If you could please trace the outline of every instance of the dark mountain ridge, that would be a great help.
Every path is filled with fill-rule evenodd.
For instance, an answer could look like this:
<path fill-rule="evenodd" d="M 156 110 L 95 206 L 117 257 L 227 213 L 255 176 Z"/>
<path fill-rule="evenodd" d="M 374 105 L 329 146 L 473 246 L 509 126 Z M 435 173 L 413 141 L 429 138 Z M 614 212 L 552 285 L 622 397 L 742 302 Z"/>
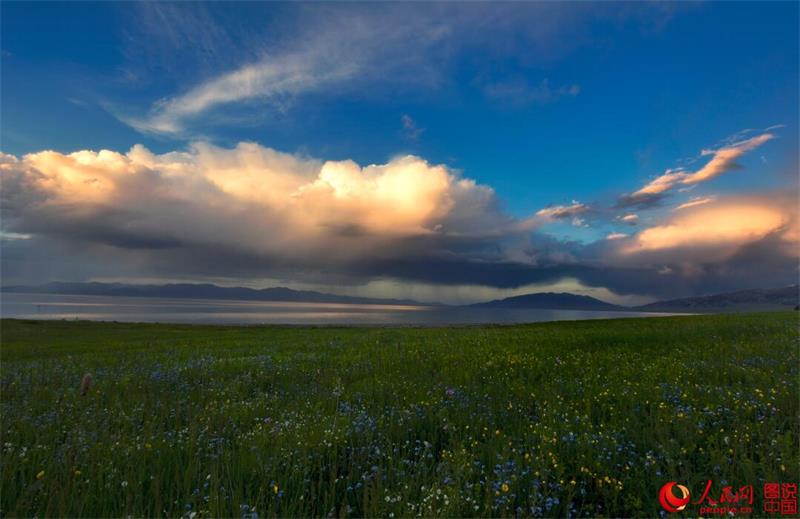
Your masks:
<path fill-rule="evenodd" d="M 294 302 L 406 305 L 419 305 L 428 304 L 404 299 L 386 299 L 335 295 L 312 291 L 302 291 L 281 287 L 254 289 L 243 287 L 223 287 L 211 284 L 191 284 L 187 283 L 159 285 L 145 285 L 92 282 L 88 283 L 54 282 L 36 286 L 3 286 L 0 291 L 16 293 L 37 293 L 74 295 L 113 296 L 135 297 L 240 300 Z"/>
<path fill-rule="evenodd" d="M 592 297 L 567 293 L 551 293 L 536 293 L 517 296 L 470 305 L 471 307 L 484 308 L 510 308 L 549 309 L 574 310 L 590 310 L 621 311 L 628 310 L 628 308 L 608 303 Z"/>
<path fill-rule="evenodd" d="M 713 312 L 760 311 L 791 309 L 800 304 L 800 288 L 797 284 L 785 287 L 770 289 L 753 289 L 717 294 L 676 299 L 657 302 L 637 307 L 636 310 L 645 311 L 660 311 Z"/>

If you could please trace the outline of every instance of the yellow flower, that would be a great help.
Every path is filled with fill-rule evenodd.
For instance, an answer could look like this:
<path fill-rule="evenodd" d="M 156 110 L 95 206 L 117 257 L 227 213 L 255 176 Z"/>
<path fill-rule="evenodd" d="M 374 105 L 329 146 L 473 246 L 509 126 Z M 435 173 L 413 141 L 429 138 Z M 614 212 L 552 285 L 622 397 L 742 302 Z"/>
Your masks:
<path fill-rule="evenodd" d="M 36 479 L 39 480 L 41 480 L 44 476 L 46 471 L 42 470 L 36 475 Z"/>
<path fill-rule="evenodd" d="M 147 449 L 151 449 L 152 447 L 153 446 L 149 443 L 145 443 L 145 448 Z"/>
<path fill-rule="evenodd" d="M 508 484 L 504 483 L 501 486 L 501 488 L 504 493 L 509 491 L 509 487 Z"/>
<path fill-rule="evenodd" d="M 74 470 L 74 474 L 75 476 L 79 476 L 83 473 L 80 470 L 76 469 Z"/>
<path fill-rule="evenodd" d="M 277 494 L 279 490 L 279 488 L 277 484 L 273 485 L 273 490 L 275 494 Z"/>

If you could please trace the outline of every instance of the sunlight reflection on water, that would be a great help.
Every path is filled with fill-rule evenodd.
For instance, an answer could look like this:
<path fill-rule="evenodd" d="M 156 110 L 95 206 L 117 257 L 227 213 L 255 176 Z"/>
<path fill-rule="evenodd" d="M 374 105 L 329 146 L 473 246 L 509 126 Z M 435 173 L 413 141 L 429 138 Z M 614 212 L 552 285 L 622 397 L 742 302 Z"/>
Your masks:
<path fill-rule="evenodd" d="M 150 298 L 40 294 L 0 293 L 0 316 L 7 318 L 38 319 L 76 319 L 105 321 L 232 324 L 300 324 L 315 325 L 338 324 L 415 325 L 509 323 L 670 315 L 653 313 L 530 309 L 495 309 L 456 307 L 318 303 Z"/>

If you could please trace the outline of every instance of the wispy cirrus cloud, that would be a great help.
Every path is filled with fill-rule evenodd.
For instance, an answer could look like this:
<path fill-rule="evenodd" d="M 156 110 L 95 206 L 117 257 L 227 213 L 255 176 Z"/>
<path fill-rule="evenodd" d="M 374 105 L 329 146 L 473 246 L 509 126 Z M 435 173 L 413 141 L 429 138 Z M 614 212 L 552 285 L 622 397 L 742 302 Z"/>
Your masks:
<path fill-rule="evenodd" d="M 229 56 L 229 61 L 240 64 L 227 67 L 225 71 L 214 73 L 179 93 L 162 98 L 153 103 L 144 116 L 132 115 L 119 109 L 113 110 L 118 118 L 141 132 L 188 137 L 193 135 L 192 126 L 220 109 L 257 102 L 283 111 L 298 95 L 361 88 L 368 83 L 391 81 L 398 84 L 420 82 L 435 82 L 436 68 L 427 65 L 427 60 L 435 59 L 436 45 L 452 32 L 448 19 L 440 16 L 409 17 L 404 24 L 393 23 L 393 18 L 385 13 L 359 12 L 349 9 L 329 10 L 322 8 L 313 12 L 296 33 L 258 44 L 251 42 L 240 56 Z M 147 9 L 150 18 L 161 22 L 168 15 L 169 26 L 181 25 L 176 16 L 177 8 Z M 172 28 L 167 33 L 176 33 L 176 40 L 186 32 L 193 35 L 203 32 L 201 25 L 210 22 L 204 18 L 183 30 Z M 415 74 L 401 74 L 396 72 L 409 67 L 415 68 Z M 211 44 L 203 37 L 203 48 Z M 233 46 L 227 37 L 226 49 Z M 215 30 L 222 30 L 211 23 Z"/>
<path fill-rule="evenodd" d="M 183 131 L 187 121 L 221 105 L 259 98 L 263 100 L 278 100 L 282 97 L 309 92 L 353 77 L 361 67 L 357 61 L 338 62 L 322 48 L 315 48 L 306 51 L 274 58 L 267 58 L 202 83 L 178 96 L 157 101 L 146 118 L 124 118 L 126 122 L 138 130 L 149 133 L 177 134 Z"/>
<path fill-rule="evenodd" d="M 287 7 L 267 27 L 238 23 L 234 32 L 224 22 L 223 10 L 210 5 L 153 4 L 138 7 L 138 33 L 129 35 L 128 64 L 122 66 L 123 80 L 139 84 L 159 83 L 152 73 L 171 77 L 177 88 L 164 93 L 147 107 L 104 104 L 117 118 L 141 132 L 190 139 L 204 134 L 200 129 L 238 119 L 222 109 L 255 106 L 264 109 L 286 111 L 298 97 L 312 94 L 363 97 L 376 87 L 391 85 L 393 92 L 404 85 L 431 91 L 444 86 L 453 87 L 458 59 L 476 46 L 522 55 L 525 60 L 547 60 L 590 43 L 590 39 L 565 38 L 565 31 L 598 19 L 613 23 L 630 17 L 645 18 L 658 14 L 650 9 L 633 9 L 623 14 L 611 9 L 576 9 L 556 4 L 534 3 L 523 6 L 433 5 L 423 11 L 404 5 L 374 5 L 367 8 L 322 5 L 301 8 Z M 519 77 L 503 80 L 475 77 L 475 85 L 486 97 L 514 104 L 543 104 L 580 95 L 581 86 L 575 81 Z"/>

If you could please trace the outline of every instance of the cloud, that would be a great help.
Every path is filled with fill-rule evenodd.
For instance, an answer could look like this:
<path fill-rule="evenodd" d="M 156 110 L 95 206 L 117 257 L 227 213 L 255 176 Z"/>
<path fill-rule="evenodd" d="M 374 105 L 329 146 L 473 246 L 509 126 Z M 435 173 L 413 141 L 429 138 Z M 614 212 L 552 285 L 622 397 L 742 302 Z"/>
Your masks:
<path fill-rule="evenodd" d="M 692 207 L 709 203 L 717 199 L 713 196 L 709 196 L 705 197 L 695 197 L 684 203 L 679 205 L 673 209 L 675 211 L 685 209 Z"/>
<path fill-rule="evenodd" d="M 776 136 L 770 133 L 765 133 L 746 140 L 738 142 L 716 150 L 703 150 L 702 156 L 711 155 L 711 160 L 699 170 L 687 176 L 681 180 L 681 184 L 690 185 L 710 180 L 738 166 L 735 161 L 746 153 L 755 149 Z"/>
<path fill-rule="evenodd" d="M 703 150 L 701 156 L 711 155 L 712 157 L 703 167 L 693 172 L 682 169 L 669 170 L 632 194 L 624 195 L 618 200 L 617 207 L 639 207 L 643 208 L 652 207 L 662 201 L 673 188 L 681 186 L 692 187 L 697 184 L 711 180 L 733 169 L 739 167 L 736 161 L 746 153 L 755 149 L 776 136 L 770 133 L 763 133 L 746 140 L 733 143 L 715 150 Z"/>
<path fill-rule="evenodd" d="M 580 92 L 580 86 L 576 84 L 566 84 L 556 87 L 551 87 L 549 80 L 546 78 L 537 84 L 530 84 L 527 80 L 521 79 L 489 83 L 484 88 L 485 95 L 491 99 L 506 101 L 516 105 L 543 104 L 553 102 L 564 97 L 576 97 Z"/>
<path fill-rule="evenodd" d="M 578 225 L 583 223 L 578 216 L 585 213 L 590 210 L 590 207 L 577 201 L 573 200 L 569 206 L 561 205 L 550 206 L 537 211 L 536 215 L 546 220 L 556 220 L 573 219 L 573 221 L 578 220 Z"/>
<path fill-rule="evenodd" d="M 638 215 L 633 213 L 629 213 L 621 216 L 617 216 L 617 220 L 630 225 L 636 225 L 639 219 Z"/>
<path fill-rule="evenodd" d="M 401 123 L 403 127 L 403 133 L 405 138 L 411 141 L 418 141 L 420 136 L 425 130 L 424 128 L 420 128 L 412 117 L 404 113 L 401 118 Z"/>
<path fill-rule="evenodd" d="M 784 195 L 771 198 L 751 196 L 728 198 L 717 202 L 710 200 L 686 208 L 676 215 L 659 224 L 642 230 L 620 250 L 624 255 L 657 255 L 662 260 L 680 257 L 681 261 L 708 262 L 719 261 L 732 255 L 743 246 L 763 239 L 770 235 L 778 235 L 785 245 L 779 253 L 793 255 L 791 248 L 797 245 L 798 237 L 796 208 L 792 208 L 791 202 Z"/>
<path fill-rule="evenodd" d="M 437 45 L 451 33 L 446 19 L 440 16 L 404 18 L 404 24 L 396 24 L 390 13 L 398 8 L 389 6 L 376 15 L 377 8 L 359 12 L 350 8 L 333 9 L 325 7 L 308 11 L 309 15 L 295 33 L 271 42 L 250 43 L 243 55 L 231 59 L 230 38 L 225 38 L 228 62 L 240 62 L 233 66 L 226 64 L 228 70 L 214 72 L 179 93 L 155 101 L 143 117 L 116 109 L 114 115 L 140 132 L 178 136 L 186 136 L 199 119 L 213 116 L 223 109 L 227 111 L 221 118 L 235 119 L 230 113 L 233 106 L 246 106 L 258 103 L 284 112 L 297 96 L 350 88 L 362 92 L 365 84 L 390 81 L 394 84 L 435 82 L 437 72 L 427 62 L 436 52 Z M 207 25 L 222 30 L 204 17 L 184 24 L 176 21 L 184 8 L 152 8 L 160 21 L 167 13 L 170 26 L 186 26 L 181 29 L 169 29 L 170 39 L 180 41 L 186 33 L 196 35 Z M 195 36 L 203 42 L 202 49 L 213 44 L 208 38 Z M 415 74 L 406 73 L 405 68 L 414 68 Z M 207 54 L 218 56 L 219 52 Z"/>
<path fill-rule="evenodd" d="M 4 154 L 2 163 L 3 231 L 49 236 L 54 239 L 132 250 L 170 251 L 210 248 L 236 255 L 260 257 L 262 262 L 313 267 L 357 262 L 369 257 L 413 255 L 418 247 L 434 248 L 461 247 L 519 232 L 521 223 L 501 212 L 493 190 L 440 165 L 433 165 L 415 156 L 398 157 L 385 164 L 361 166 L 352 161 L 323 161 L 279 152 L 251 143 L 242 143 L 231 150 L 197 142 L 189 150 L 158 155 L 138 144 L 125 154 L 104 150 L 64 154 L 48 150 L 18 158 Z"/>
<path fill-rule="evenodd" d="M 309 92 L 354 76 L 360 68 L 358 62 L 337 60 L 323 49 L 314 47 L 308 50 L 277 57 L 270 57 L 206 81 L 175 97 L 161 100 L 154 105 L 146 118 L 124 117 L 126 122 L 141 132 L 175 134 L 183 131 L 185 121 L 221 105 L 259 98 L 266 100 L 278 101 L 287 96 Z"/>
<path fill-rule="evenodd" d="M 747 288 L 774 287 L 788 284 L 797 279 L 800 237 L 796 199 L 786 191 L 723 197 L 698 205 L 667 213 L 653 224 L 626 238 L 606 239 L 574 249 L 579 265 L 602 265 L 608 270 L 604 286 L 623 292 L 623 285 L 634 291 L 650 290 L 664 298 L 721 292 Z M 586 284 L 590 278 L 587 272 L 579 276 Z M 631 276 L 623 280 L 619 276 Z"/>
<path fill-rule="evenodd" d="M 771 194 L 721 198 L 671 213 L 630 237 L 616 231 L 589 244 L 556 238 L 537 230 L 544 222 L 573 222 L 597 210 L 582 202 L 544 208 L 526 219 L 507 215 L 493 190 L 449 168 L 414 156 L 398 156 L 382 164 L 360 165 L 350 160 L 333 161 L 280 152 L 254 143 L 242 143 L 230 149 L 197 142 L 184 150 L 157 154 L 138 144 L 124 154 L 108 150 L 66 153 L 43 151 L 18 157 L 0 153 L 1 254 L 5 280 L 89 279 L 99 276 L 225 281 L 228 285 L 268 278 L 290 286 L 311 285 L 355 292 L 368 283 L 426 285 L 430 293 L 442 293 L 443 287 L 484 287 L 507 290 L 574 279 L 588 289 L 609 291 L 621 296 L 671 297 L 792 281 L 797 274 L 797 210 L 791 196 Z M 464 288 L 464 294 L 483 291 Z"/>
<path fill-rule="evenodd" d="M 581 88 L 577 83 L 512 78 L 503 82 L 481 75 L 483 70 L 496 69 L 498 61 L 512 57 L 526 68 L 537 69 L 595 42 L 592 28 L 632 19 L 642 25 L 664 19 L 661 10 L 646 7 L 621 10 L 540 2 L 523 5 L 435 4 L 423 10 L 407 4 L 290 4 L 279 9 L 251 5 L 254 14 L 233 24 L 223 4 L 146 3 L 126 7 L 125 41 L 122 50 L 119 85 L 145 87 L 161 96 L 144 106 L 117 104 L 105 96 L 102 105 L 122 121 L 140 131 L 188 139 L 209 134 L 210 127 L 233 123 L 242 124 L 287 112 L 303 96 L 313 97 L 314 104 L 334 95 L 341 98 L 395 95 L 406 89 L 446 92 L 450 96 L 463 81 L 464 56 L 468 56 L 477 77 L 474 83 L 487 97 L 515 104 L 547 103 L 579 95 Z"/>
<path fill-rule="evenodd" d="M 172 74 L 185 79 L 198 71 L 208 73 L 215 68 L 230 65 L 231 56 L 237 52 L 236 37 L 241 35 L 241 31 L 235 35 L 228 33 L 220 23 L 224 19 L 212 12 L 210 4 L 195 4 L 189 7 L 178 3 L 162 2 L 143 2 L 127 6 L 125 18 L 130 24 L 124 29 L 127 37 L 123 39 L 121 52 L 127 59 L 122 68 L 123 76 L 127 82 L 142 84 L 152 80 L 153 73 Z"/>

